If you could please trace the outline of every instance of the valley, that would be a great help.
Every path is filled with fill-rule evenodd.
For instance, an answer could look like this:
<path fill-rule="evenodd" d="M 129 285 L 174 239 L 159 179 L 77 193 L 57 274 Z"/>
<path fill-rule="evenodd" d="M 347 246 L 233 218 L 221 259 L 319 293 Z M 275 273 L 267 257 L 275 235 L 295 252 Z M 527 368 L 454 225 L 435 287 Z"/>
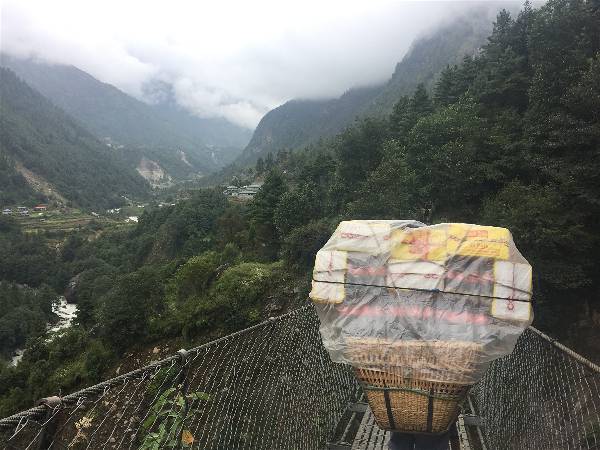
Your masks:
<path fill-rule="evenodd" d="M 290 100 L 266 113 L 253 133 L 223 120 L 200 119 L 171 103 L 148 105 L 74 67 L 63 66 L 41 69 L 37 63 L 10 61 L 2 73 L 2 120 L 0 132 L 0 202 L 12 212 L 0 217 L 0 416 L 32 406 L 41 396 L 73 391 L 185 347 L 189 348 L 252 326 L 306 304 L 316 255 L 343 219 L 413 219 L 429 223 L 475 223 L 509 228 L 516 244 L 533 268 L 534 326 L 598 363 L 600 318 L 597 219 L 600 215 L 600 130 L 600 10 L 590 2 L 551 0 L 535 9 L 528 3 L 514 14 L 503 10 L 492 20 L 476 13 L 418 38 L 383 85 L 352 89 L 337 99 Z M 55 299 L 68 291 L 78 313 L 54 340 L 44 339 L 48 323 L 56 323 Z M 17 207 L 29 208 L 48 203 L 48 210 L 22 215 Z M 25 348 L 17 367 L 9 365 L 14 351 Z"/>

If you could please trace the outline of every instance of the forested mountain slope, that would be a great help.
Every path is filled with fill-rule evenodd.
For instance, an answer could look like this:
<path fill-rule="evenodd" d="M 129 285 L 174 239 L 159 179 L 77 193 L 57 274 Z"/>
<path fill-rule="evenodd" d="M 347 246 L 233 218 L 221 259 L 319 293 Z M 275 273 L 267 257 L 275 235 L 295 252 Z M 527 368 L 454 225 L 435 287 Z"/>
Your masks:
<path fill-rule="evenodd" d="M 52 65 L 2 55 L 1 64 L 11 69 L 31 86 L 75 118 L 99 139 L 112 144 L 126 146 L 132 163 L 136 165 L 142 157 L 158 162 L 173 177 L 185 177 L 198 172 L 205 174 L 229 162 L 238 155 L 251 136 L 251 131 L 230 123 L 223 119 L 202 119 L 192 115 L 176 105 L 170 87 L 161 83 L 152 87 L 163 99 L 162 103 L 152 105 L 139 101 L 109 84 L 103 83 L 76 67 L 61 65 Z M 180 150 L 185 153 L 185 162 L 181 156 Z"/>
<path fill-rule="evenodd" d="M 459 63 L 465 55 L 473 55 L 484 43 L 491 30 L 493 18 L 489 8 L 473 9 L 469 16 L 462 16 L 432 33 L 415 41 L 410 50 L 397 65 L 391 79 L 383 85 L 351 89 L 339 98 L 322 100 L 291 100 L 266 114 L 257 127 L 248 145 L 238 160 L 242 164 L 253 163 L 259 157 L 264 157 L 270 152 L 275 153 L 280 150 L 294 150 L 315 142 L 321 138 L 334 136 L 360 117 L 383 117 L 390 113 L 393 106 L 401 96 L 411 93 L 419 83 L 425 83 L 430 89 L 438 75 L 447 65 Z"/>
<path fill-rule="evenodd" d="M 43 195 L 36 193 L 32 187 L 28 184 L 26 180 L 16 169 L 14 161 L 6 154 L 0 150 L 0 179 L 3 183 L 0 187 L 0 205 L 13 205 L 17 203 L 38 203 L 44 200 Z M 2 148 L 0 143 L 0 149 Z"/>
<path fill-rule="evenodd" d="M 430 94 L 422 84 L 409 96 L 401 97 L 386 120 L 365 119 L 337 136 L 335 140 L 294 153 L 282 152 L 275 161 L 288 190 L 275 185 L 270 216 L 260 216 L 261 226 L 254 226 L 254 239 L 262 240 L 263 248 L 310 267 L 314 252 L 327 235 L 329 224 L 343 218 L 414 218 L 428 223 L 463 222 L 509 227 L 520 250 L 533 265 L 537 325 L 589 355 L 600 355 L 598 333 L 600 312 L 598 268 L 600 249 L 597 225 L 600 209 L 600 4 L 579 0 L 551 0 L 535 11 L 529 4 L 514 18 L 505 10 L 497 17 L 492 34 L 479 53 L 443 70 Z M 262 190 L 270 188 L 269 175 Z"/>
<path fill-rule="evenodd" d="M 499 15 L 490 38 L 479 54 L 443 71 L 431 95 L 423 85 L 399 99 L 388 118 L 361 121 L 337 136 L 335 140 L 295 152 L 281 152 L 261 174 L 266 182 L 250 203 L 229 202 L 220 188 L 190 193 L 190 199 L 169 207 L 146 209 L 134 227 L 107 232 L 92 241 L 73 234 L 47 267 L 49 272 L 16 270 L 39 252 L 42 245 L 18 246 L 21 242 L 0 217 L 0 232 L 11 245 L 0 245 L 0 278 L 37 287 L 45 283 L 53 286 L 80 274 L 77 295 L 79 324 L 51 342 L 40 339 L 30 342 L 22 362 L 16 368 L 0 367 L 0 415 L 16 411 L 47 395 L 69 391 L 108 375 L 105 367 L 120 367 L 123 357 L 168 341 L 171 348 L 187 347 L 253 324 L 307 298 L 316 251 L 327 241 L 340 220 L 369 218 L 392 219 L 412 218 L 429 223 L 462 222 L 508 227 L 517 246 L 533 267 L 535 326 L 599 363 L 600 293 L 598 220 L 600 210 L 600 4 L 578 0 L 551 0 L 535 11 L 528 6 L 516 17 L 504 12 Z"/>
<path fill-rule="evenodd" d="M 80 207 L 107 207 L 121 203 L 121 195 L 140 197 L 147 195 L 149 186 L 136 172 L 125 163 L 120 151 L 109 148 L 48 100 L 21 80 L 10 69 L 0 68 L 0 168 L 7 177 L 8 184 L 2 186 L 2 196 L 5 201 L 23 201 L 32 196 L 31 189 L 26 186 L 17 171 L 27 173 L 51 184 L 59 194 Z"/>
<path fill-rule="evenodd" d="M 465 56 L 473 56 L 484 44 L 491 31 L 494 18 L 490 13 L 495 10 L 491 8 L 472 9 L 472 14 L 468 16 L 462 16 L 427 36 L 415 41 L 409 51 L 397 65 L 391 78 L 364 107 L 362 114 L 369 116 L 386 116 L 391 113 L 395 104 L 401 96 L 412 93 L 419 84 L 423 83 L 430 92 L 433 88 L 441 71 L 449 65 L 459 64 Z"/>

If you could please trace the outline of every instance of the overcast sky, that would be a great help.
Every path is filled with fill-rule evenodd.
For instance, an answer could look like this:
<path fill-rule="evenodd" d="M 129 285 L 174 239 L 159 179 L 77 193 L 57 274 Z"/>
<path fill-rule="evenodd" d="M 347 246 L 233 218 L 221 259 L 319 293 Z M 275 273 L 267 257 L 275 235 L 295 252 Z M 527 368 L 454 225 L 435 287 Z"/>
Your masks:
<path fill-rule="evenodd" d="M 223 117 L 252 129 L 267 111 L 292 98 L 316 98 L 338 96 L 350 87 L 378 83 L 387 80 L 415 37 L 430 30 L 442 21 L 468 10 L 475 3 L 332 0 L 238 0 L 183 1 L 173 0 L 38 0 L 1 0 L 1 51 L 17 56 L 32 56 L 58 63 L 72 64 L 140 99 L 151 100 L 144 93 L 144 85 L 156 79 L 173 85 L 177 102 L 202 117 Z"/>

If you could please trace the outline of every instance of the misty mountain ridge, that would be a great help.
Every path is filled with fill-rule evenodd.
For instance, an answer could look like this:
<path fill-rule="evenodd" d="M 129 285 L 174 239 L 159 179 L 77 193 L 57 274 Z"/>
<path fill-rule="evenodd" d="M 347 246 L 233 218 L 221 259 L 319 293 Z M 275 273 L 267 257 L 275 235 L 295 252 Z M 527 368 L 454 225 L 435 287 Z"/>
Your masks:
<path fill-rule="evenodd" d="M 403 58 L 396 66 L 391 78 L 385 83 L 376 86 L 352 88 L 338 98 L 317 100 L 293 99 L 272 110 L 264 116 L 258 125 L 247 147 L 237 161 L 241 165 L 251 164 L 259 158 L 283 149 L 294 150 L 316 142 L 320 139 L 333 137 L 361 117 L 386 117 L 401 96 L 410 94 L 422 82 L 430 91 L 440 74 L 447 66 L 460 63 L 465 56 L 475 54 L 485 42 L 492 29 L 497 7 L 487 6 L 473 9 L 470 14 L 461 16 L 414 41 L 409 50 Z"/>
<path fill-rule="evenodd" d="M 20 59 L 3 54 L 0 58 L 1 65 L 11 69 L 28 84 L 70 115 L 105 143 L 126 148 L 126 156 L 130 165 L 137 167 L 144 158 L 159 164 L 163 170 L 175 179 L 184 179 L 207 174 L 232 161 L 248 141 L 251 131 L 222 119 L 204 119 L 193 115 L 176 104 L 173 98 L 172 88 L 164 83 L 149 86 L 162 101 L 154 104 L 148 104 L 134 98 L 111 85 L 100 81 L 89 74 L 73 66 L 48 64 L 28 59 Z M 186 157 L 181 157 L 182 151 Z"/>
<path fill-rule="evenodd" d="M 148 195 L 149 187 L 142 177 L 132 169 L 123 157 L 123 151 L 106 146 L 77 122 L 24 82 L 10 69 L 0 67 L 0 174 L 9 182 L 0 187 L 0 200 L 6 204 L 20 203 L 27 200 L 46 201 L 50 200 L 85 207 L 110 207 L 122 203 L 122 195 L 142 198 Z"/>

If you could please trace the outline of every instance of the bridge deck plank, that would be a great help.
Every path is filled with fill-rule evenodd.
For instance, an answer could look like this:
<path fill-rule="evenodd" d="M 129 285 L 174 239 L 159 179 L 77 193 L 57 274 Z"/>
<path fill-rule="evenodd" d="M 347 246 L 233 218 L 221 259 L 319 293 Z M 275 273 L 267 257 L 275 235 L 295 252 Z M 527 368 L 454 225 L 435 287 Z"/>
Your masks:
<path fill-rule="evenodd" d="M 370 408 L 367 409 L 362 419 L 357 432 L 351 450 L 387 450 L 387 446 L 390 438 L 390 432 L 382 430 L 378 427 Z M 461 439 L 455 443 L 453 443 L 451 448 L 455 448 L 454 445 L 461 450 L 470 450 L 472 447 L 465 432 Z"/>
<path fill-rule="evenodd" d="M 380 429 L 377 425 L 371 411 L 369 407 L 364 415 L 361 422 L 352 447 L 352 450 L 382 450 L 387 449 L 387 443 L 389 439 L 389 433 Z"/>

